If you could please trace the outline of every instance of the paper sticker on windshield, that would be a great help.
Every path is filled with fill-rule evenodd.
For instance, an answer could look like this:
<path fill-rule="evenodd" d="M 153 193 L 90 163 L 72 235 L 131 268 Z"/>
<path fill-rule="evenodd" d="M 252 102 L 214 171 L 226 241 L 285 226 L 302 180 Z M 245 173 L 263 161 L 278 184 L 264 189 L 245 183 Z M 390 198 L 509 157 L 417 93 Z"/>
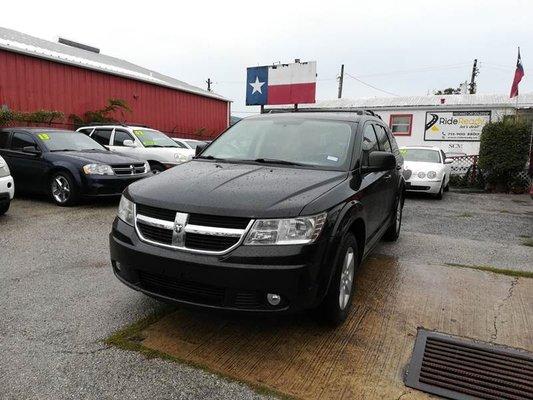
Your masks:
<path fill-rule="evenodd" d="M 143 144 L 148 146 L 155 145 L 155 141 L 153 140 L 146 140 L 142 142 Z"/>
<path fill-rule="evenodd" d="M 38 137 L 42 140 L 44 141 L 46 140 L 50 140 L 50 138 L 48 134 L 44 133 L 40 133 L 39 135 L 38 133 Z"/>
<path fill-rule="evenodd" d="M 407 154 L 407 149 L 400 149 L 399 151 L 402 156 L 405 156 L 403 155 Z"/>
<path fill-rule="evenodd" d="M 334 156 L 327 156 L 327 160 L 329 161 L 338 162 L 339 158 Z"/>
<path fill-rule="evenodd" d="M 145 133 L 141 130 L 133 130 L 133 133 L 137 136 L 143 136 L 144 134 Z"/>

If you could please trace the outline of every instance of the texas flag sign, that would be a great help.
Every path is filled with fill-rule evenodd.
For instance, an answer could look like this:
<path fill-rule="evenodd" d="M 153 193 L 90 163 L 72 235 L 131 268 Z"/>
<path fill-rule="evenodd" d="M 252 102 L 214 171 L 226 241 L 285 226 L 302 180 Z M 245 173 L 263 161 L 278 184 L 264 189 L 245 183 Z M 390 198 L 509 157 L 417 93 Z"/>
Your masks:
<path fill-rule="evenodd" d="M 316 87 L 316 62 L 309 62 L 285 64 L 247 68 L 246 105 L 271 105 L 290 104 L 315 103 Z"/>

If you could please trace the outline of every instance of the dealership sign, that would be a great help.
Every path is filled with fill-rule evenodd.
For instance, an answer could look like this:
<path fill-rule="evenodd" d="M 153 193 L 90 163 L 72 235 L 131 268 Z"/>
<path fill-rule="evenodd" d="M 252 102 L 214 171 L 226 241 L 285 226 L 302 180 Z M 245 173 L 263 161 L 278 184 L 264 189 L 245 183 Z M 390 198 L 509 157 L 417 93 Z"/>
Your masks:
<path fill-rule="evenodd" d="M 427 112 L 426 115 L 424 141 L 479 141 L 483 127 L 491 121 L 491 111 L 453 111 L 439 112 Z"/>
<path fill-rule="evenodd" d="M 316 62 L 300 62 L 247 68 L 246 99 L 246 105 L 273 105 L 288 104 L 315 103 L 316 83 Z"/>

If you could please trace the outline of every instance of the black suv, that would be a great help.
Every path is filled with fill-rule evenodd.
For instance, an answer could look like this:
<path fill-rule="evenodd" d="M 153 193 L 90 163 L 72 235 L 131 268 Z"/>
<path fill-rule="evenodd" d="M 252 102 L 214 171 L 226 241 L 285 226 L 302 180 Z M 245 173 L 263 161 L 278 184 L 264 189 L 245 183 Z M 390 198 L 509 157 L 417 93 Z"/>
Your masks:
<path fill-rule="evenodd" d="M 21 192 L 48 194 L 57 205 L 64 206 L 75 204 L 82 196 L 99 196 L 120 195 L 126 186 L 139 179 L 152 175 L 148 163 L 140 160 L 112 153 L 90 138 L 80 133 L 71 131 L 46 128 L 0 128 L 0 152 L 10 168 L 17 190 Z"/>
<path fill-rule="evenodd" d="M 126 285 L 162 300 L 206 308 L 262 313 L 279 313 L 314 308 L 327 321 L 338 324 L 346 318 L 352 300 L 355 270 L 381 239 L 396 240 L 400 230 L 404 195 L 403 160 L 390 130 L 380 119 L 366 113 L 297 113 L 266 114 L 248 118 L 231 127 L 207 147 L 199 150 L 196 159 L 147 180 L 130 185 L 123 194 L 110 236 L 111 261 L 115 275 Z"/>

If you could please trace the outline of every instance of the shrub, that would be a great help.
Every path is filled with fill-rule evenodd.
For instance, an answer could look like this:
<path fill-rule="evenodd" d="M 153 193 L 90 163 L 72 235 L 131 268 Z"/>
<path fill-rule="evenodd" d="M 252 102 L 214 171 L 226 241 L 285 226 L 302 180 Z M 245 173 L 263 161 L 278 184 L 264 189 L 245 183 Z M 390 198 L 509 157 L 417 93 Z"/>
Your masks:
<path fill-rule="evenodd" d="M 64 114 L 58 111 L 50 110 L 39 110 L 32 112 L 26 112 L 10 110 L 5 108 L 0 110 L 0 126 L 8 125 L 12 122 L 37 123 L 44 123 L 49 125 L 58 120 L 62 120 L 64 118 Z"/>
<path fill-rule="evenodd" d="M 112 98 L 108 100 L 107 104 L 104 108 L 85 112 L 82 117 L 72 113 L 69 118 L 74 125 L 78 127 L 92 123 L 115 123 L 119 122 L 113 116 L 117 111 L 120 112 L 122 118 L 124 118 L 124 111 L 131 112 L 131 110 L 125 100 Z"/>
<path fill-rule="evenodd" d="M 517 120 L 508 119 L 503 121 L 492 123 L 485 125 L 482 131 L 480 145 L 479 166 L 486 172 L 486 180 L 489 185 L 489 189 L 497 191 L 509 191 L 515 182 L 513 181 L 515 176 L 524 170 L 528 157 L 530 138 L 530 126 L 524 122 Z"/>

